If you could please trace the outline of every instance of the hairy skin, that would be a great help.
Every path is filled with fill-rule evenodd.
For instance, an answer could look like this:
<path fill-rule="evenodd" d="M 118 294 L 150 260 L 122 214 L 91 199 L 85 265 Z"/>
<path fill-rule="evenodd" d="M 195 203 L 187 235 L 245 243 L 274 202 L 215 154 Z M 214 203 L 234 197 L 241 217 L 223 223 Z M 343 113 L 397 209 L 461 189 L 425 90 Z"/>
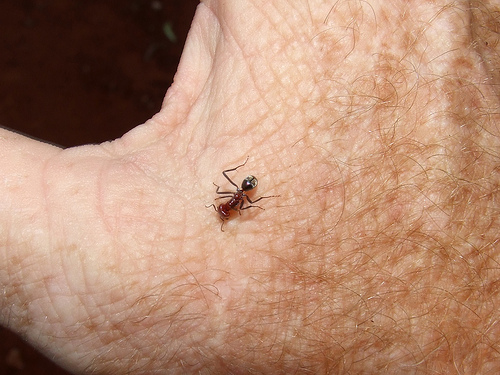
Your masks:
<path fill-rule="evenodd" d="M 480 1 L 318 1 L 206 1 L 199 6 L 174 85 L 168 91 L 160 114 L 117 140 L 106 144 L 63 150 L 4 131 L 0 132 L 0 283 L 2 290 L 0 323 L 20 333 L 57 362 L 77 373 L 183 374 L 402 373 L 409 374 L 496 373 L 500 370 L 499 280 L 499 149 L 498 3 Z M 233 174 L 238 183 L 249 173 L 259 177 L 258 195 L 282 195 L 262 202 L 266 210 L 248 210 L 227 223 L 221 233 L 218 215 L 205 207 L 215 196 L 213 182 L 226 186 L 220 171 L 241 164 L 249 155 L 249 163 Z"/>

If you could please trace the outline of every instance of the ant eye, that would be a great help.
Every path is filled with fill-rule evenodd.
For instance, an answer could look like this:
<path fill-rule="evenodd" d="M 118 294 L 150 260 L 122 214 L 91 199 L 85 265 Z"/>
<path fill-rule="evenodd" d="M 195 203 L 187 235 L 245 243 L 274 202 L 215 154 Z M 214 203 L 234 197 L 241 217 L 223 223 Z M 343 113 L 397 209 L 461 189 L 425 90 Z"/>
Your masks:
<path fill-rule="evenodd" d="M 256 177 L 250 175 L 244 179 L 241 185 L 241 189 L 244 191 L 248 191 L 253 189 L 258 185 L 258 181 Z"/>

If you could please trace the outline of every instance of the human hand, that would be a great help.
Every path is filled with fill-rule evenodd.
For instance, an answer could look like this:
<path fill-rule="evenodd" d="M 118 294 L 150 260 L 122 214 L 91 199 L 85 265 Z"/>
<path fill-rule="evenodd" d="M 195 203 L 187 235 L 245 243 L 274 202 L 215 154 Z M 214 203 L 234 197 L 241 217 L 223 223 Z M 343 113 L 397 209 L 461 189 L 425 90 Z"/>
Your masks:
<path fill-rule="evenodd" d="M 176 79 L 159 114 L 113 143 L 62 150 L 5 132 L 0 137 L 1 171 L 0 202 L 3 212 L 0 239 L 0 282 L 4 291 L 0 306 L 2 323 L 17 331 L 73 372 L 124 373 L 255 372 L 259 373 L 394 372 L 402 371 L 485 372 L 497 366 L 498 248 L 498 146 L 496 76 L 487 30 L 480 27 L 489 13 L 446 3 L 406 2 L 311 2 L 307 4 L 206 1 L 199 7 Z M 251 173 L 259 177 L 259 195 L 282 195 L 264 203 L 265 211 L 247 211 L 227 223 L 222 234 L 217 214 L 203 207 L 215 197 L 213 183 L 226 183 L 220 172 L 243 162 L 249 154 L 250 158 L 235 181 Z"/>

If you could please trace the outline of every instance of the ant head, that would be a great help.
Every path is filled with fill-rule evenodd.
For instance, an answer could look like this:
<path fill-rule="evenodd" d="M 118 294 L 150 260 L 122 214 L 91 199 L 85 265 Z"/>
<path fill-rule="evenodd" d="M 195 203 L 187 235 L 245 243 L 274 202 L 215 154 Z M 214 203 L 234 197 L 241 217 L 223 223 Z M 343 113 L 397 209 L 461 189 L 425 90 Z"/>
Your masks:
<path fill-rule="evenodd" d="M 258 181 L 257 178 L 251 175 L 249 176 L 247 176 L 243 181 L 241 185 L 241 189 L 244 191 L 248 191 L 253 189 L 258 185 Z"/>

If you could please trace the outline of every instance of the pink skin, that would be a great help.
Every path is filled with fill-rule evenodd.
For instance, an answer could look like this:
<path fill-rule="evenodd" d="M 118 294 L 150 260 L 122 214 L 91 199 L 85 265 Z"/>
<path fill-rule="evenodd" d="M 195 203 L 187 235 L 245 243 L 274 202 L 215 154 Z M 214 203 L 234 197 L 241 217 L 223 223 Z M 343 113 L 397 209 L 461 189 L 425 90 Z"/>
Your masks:
<path fill-rule="evenodd" d="M 112 142 L 63 150 L 0 129 L 0 323 L 19 333 L 50 357 L 75 373 L 185 374 L 212 373 L 496 373 L 499 367 L 500 340 L 499 193 L 499 126 L 497 11 L 491 2 L 459 2 L 412 0 L 375 1 L 206 1 L 199 5 L 175 80 L 158 115 Z M 226 233 L 220 232 L 217 214 L 203 207 L 214 199 L 213 182 L 224 170 L 244 161 L 248 155 L 252 173 L 259 177 L 261 193 L 282 197 L 266 200 L 265 210 L 227 223 Z"/>

